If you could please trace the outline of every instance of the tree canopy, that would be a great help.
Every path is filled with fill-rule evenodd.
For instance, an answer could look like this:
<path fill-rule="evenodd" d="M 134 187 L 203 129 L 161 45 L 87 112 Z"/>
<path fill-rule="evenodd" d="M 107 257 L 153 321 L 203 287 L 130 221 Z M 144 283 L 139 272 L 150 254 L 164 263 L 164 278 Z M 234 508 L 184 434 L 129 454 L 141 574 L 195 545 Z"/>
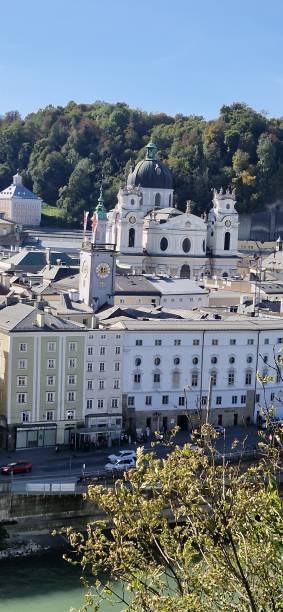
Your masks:
<path fill-rule="evenodd" d="M 209 121 L 200 116 L 177 115 L 172 117 L 162 113 L 155 114 L 129 108 L 125 103 L 110 104 L 99 101 L 90 104 L 77 104 L 71 101 L 64 107 L 48 106 L 22 119 L 17 111 L 10 111 L 0 118 L 0 190 L 7 186 L 18 167 L 22 173 L 26 186 L 34 190 L 47 204 L 62 207 L 66 222 L 77 224 L 83 209 L 91 209 L 98 196 L 100 181 L 104 180 L 106 208 L 113 207 L 119 185 L 125 181 L 130 165 L 143 157 L 146 143 L 151 139 L 158 145 L 160 158 L 167 163 L 173 175 L 176 201 L 181 210 L 188 199 L 196 203 L 194 210 L 200 212 L 209 209 L 211 202 L 211 188 L 231 185 L 236 188 L 239 212 L 249 212 L 264 209 L 265 205 L 283 196 L 283 118 L 272 119 L 242 103 L 223 106 L 217 119 Z"/>
<path fill-rule="evenodd" d="M 242 468 L 241 459 L 237 465 L 230 465 L 225 458 L 216 454 L 211 438 L 216 435 L 211 425 L 203 425 L 202 430 L 206 445 L 194 448 L 188 443 L 182 448 L 177 447 L 163 460 L 156 458 L 153 453 L 144 453 L 142 449 L 137 451 L 137 465 L 111 487 L 91 486 L 88 492 L 89 499 L 105 513 L 109 523 L 94 522 L 89 524 L 85 535 L 69 531 L 69 540 L 75 552 L 71 557 L 74 562 L 80 563 L 84 571 L 92 574 L 92 579 L 86 580 L 87 591 L 83 610 L 99 610 L 104 598 L 121 603 L 121 610 L 141 612 L 169 612 L 176 610 L 183 612 L 276 612 L 282 609 L 283 584 L 282 549 L 283 520 L 282 507 L 274 475 L 279 452 L 261 442 L 263 457 L 257 464 Z"/>

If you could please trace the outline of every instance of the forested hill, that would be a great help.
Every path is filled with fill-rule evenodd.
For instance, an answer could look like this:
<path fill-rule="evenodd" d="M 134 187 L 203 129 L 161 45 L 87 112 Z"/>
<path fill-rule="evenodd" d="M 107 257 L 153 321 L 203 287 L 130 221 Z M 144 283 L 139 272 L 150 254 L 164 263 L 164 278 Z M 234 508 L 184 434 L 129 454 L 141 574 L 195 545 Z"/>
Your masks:
<path fill-rule="evenodd" d="M 81 222 L 83 209 L 92 209 L 96 203 L 100 182 L 103 176 L 105 203 L 108 208 L 114 205 L 119 185 L 125 181 L 130 165 L 143 157 L 146 143 L 151 139 L 158 145 L 160 159 L 164 160 L 171 170 L 174 178 L 175 197 L 179 207 L 184 208 L 187 199 L 193 200 L 195 212 L 208 209 L 211 201 L 211 188 L 232 185 L 236 188 L 239 212 L 248 212 L 263 209 L 266 204 L 283 196 L 283 119 L 270 119 L 241 103 L 221 107 L 219 118 L 207 122 L 203 117 L 178 115 L 171 117 L 163 113 L 152 114 L 130 108 L 124 103 L 111 104 L 100 102 L 89 104 L 77 104 L 71 101 L 65 108 L 49 106 L 22 119 L 18 113 L 13 111 L 0 118 L 0 190 L 10 184 L 13 175 L 19 167 L 26 185 L 42 197 L 43 201 L 61 208 L 67 222 L 76 223 Z"/>

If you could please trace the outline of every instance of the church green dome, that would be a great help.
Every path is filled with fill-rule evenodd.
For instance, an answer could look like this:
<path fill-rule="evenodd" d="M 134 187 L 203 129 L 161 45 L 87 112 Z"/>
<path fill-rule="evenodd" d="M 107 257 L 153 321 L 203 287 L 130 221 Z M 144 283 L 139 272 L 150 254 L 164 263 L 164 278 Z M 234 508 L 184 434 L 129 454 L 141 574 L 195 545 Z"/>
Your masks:
<path fill-rule="evenodd" d="M 157 152 L 157 148 L 154 143 L 150 142 L 145 149 L 147 149 L 146 158 L 138 163 L 135 167 L 133 171 L 129 173 L 127 184 L 132 187 L 139 186 L 146 188 L 169 189 L 173 189 L 173 181 L 171 173 L 164 163 L 158 160 L 156 156 Z"/>

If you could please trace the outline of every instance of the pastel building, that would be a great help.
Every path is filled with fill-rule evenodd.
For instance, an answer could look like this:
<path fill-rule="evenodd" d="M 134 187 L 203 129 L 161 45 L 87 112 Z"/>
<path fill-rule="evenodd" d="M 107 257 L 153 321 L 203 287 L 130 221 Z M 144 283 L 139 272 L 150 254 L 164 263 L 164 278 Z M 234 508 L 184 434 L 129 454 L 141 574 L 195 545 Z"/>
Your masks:
<path fill-rule="evenodd" d="M 4 216 L 4 218 L 12 221 L 20 225 L 33 226 L 39 226 L 41 219 L 41 209 L 42 201 L 39 197 L 24 186 L 23 184 L 21 175 L 17 172 L 13 177 L 13 183 L 2 191 L 0 193 L 0 211 Z"/>
<path fill-rule="evenodd" d="M 58 443 L 69 443 L 70 433 L 75 425 L 83 421 L 84 365 L 85 329 L 82 325 L 61 319 L 27 304 L 18 303 L 0 310 L 0 413 L 6 421 L 8 437 L 7 444 L 9 448 L 19 449 L 54 445 Z"/>

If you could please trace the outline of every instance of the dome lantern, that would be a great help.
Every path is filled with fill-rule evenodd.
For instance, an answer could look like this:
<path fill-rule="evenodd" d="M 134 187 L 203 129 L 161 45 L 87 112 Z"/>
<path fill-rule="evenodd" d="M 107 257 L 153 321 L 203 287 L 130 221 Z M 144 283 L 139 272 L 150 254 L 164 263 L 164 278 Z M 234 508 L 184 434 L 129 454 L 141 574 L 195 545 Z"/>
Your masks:
<path fill-rule="evenodd" d="M 155 160 L 157 156 L 157 149 L 156 145 L 152 142 L 149 142 L 147 146 L 146 147 L 146 160 Z"/>

